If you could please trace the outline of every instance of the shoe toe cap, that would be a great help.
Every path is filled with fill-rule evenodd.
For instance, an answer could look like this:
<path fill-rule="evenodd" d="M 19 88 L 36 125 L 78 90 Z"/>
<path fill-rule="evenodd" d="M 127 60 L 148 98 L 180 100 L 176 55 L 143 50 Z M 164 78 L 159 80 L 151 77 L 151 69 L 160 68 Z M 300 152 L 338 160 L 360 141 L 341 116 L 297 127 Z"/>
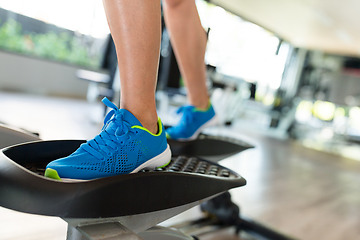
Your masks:
<path fill-rule="evenodd" d="M 55 171 L 56 171 L 59 177 L 60 178 L 81 179 L 89 179 L 90 177 L 89 175 L 95 171 L 91 171 L 91 167 L 86 167 L 86 162 L 90 162 L 89 161 L 88 159 L 85 163 L 83 156 L 79 155 L 75 155 L 77 156 L 71 156 L 59 159 L 56 160 L 51 162 L 46 166 L 46 170 L 48 173 L 52 171 L 47 169 L 51 169 Z M 91 159 L 94 160 L 96 159 Z"/>

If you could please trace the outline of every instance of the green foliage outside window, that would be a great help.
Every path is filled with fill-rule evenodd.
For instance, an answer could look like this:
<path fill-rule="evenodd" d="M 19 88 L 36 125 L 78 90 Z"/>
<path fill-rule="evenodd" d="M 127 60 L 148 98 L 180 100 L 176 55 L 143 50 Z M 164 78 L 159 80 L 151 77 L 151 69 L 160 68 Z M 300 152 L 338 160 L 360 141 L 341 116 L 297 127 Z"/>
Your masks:
<path fill-rule="evenodd" d="M 36 33 L 26 34 L 22 34 L 22 26 L 14 20 L 9 20 L 0 27 L 0 49 L 36 56 L 44 58 L 73 64 L 92 68 L 96 68 L 99 66 L 100 58 L 100 54 L 95 55 L 91 55 L 86 47 L 81 43 L 80 39 L 67 33 L 62 33 L 58 34 L 51 32 L 44 34 L 34 34 Z"/>

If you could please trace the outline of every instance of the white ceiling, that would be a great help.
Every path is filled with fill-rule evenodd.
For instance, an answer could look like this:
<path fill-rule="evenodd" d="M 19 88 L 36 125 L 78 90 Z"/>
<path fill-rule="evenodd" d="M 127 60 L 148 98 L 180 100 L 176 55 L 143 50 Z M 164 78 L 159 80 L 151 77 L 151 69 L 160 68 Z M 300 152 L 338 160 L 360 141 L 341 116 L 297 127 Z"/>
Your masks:
<path fill-rule="evenodd" d="M 220 6 L 229 11 L 274 33 L 278 36 L 298 47 L 322 50 L 326 52 L 344 55 L 355 55 L 360 56 L 360 0 L 210 0 L 210 2 Z"/>

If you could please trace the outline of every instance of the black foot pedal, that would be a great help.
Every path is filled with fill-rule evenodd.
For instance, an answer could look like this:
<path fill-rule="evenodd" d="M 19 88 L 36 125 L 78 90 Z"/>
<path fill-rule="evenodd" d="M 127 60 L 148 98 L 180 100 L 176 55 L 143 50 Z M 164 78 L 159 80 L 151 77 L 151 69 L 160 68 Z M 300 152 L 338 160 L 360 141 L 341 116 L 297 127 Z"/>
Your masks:
<path fill-rule="evenodd" d="M 216 163 L 194 157 L 187 157 L 181 156 L 172 158 L 169 165 L 161 169 L 140 172 L 133 174 L 120 175 L 80 182 L 66 182 L 50 179 L 43 176 L 46 165 L 51 161 L 70 154 L 84 141 L 63 141 L 43 141 L 28 143 L 7 148 L 0 151 L 0 206 L 23 212 L 52 216 L 59 216 L 65 218 L 104 218 L 119 217 L 146 213 L 178 207 L 204 200 L 233 188 L 245 185 L 247 181 L 238 174 Z"/>

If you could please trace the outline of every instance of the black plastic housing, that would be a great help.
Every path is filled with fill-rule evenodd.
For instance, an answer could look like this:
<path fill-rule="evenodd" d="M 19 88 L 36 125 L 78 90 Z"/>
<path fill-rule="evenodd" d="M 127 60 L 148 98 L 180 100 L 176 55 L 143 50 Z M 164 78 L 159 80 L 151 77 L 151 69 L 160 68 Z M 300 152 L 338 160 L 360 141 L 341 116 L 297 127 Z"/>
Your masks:
<path fill-rule="evenodd" d="M 215 136 L 203 134 L 200 134 L 197 139 L 190 141 L 179 141 L 168 139 L 168 142 L 171 147 L 172 154 L 175 156 L 183 155 L 190 156 L 194 156 L 217 161 L 221 160 L 227 157 L 248 149 L 254 147 L 240 140 L 221 136 Z"/>
<path fill-rule="evenodd" d="M 51 161 L 70 154 L 85 141 L 71 140 L 63 140 L 59 141 L 42 141 L 22 144 L 4 149 L 0 152 L 0 206 L 19 211 L 29 213 L 67 218 L 104 218 L 125 216 L 162 210 L 183 205 L 203 199 L 232 188 L 243 186 L 247 183 L 244 178 L 232 171 L 212 162 L 196 158 L 174 156 L 168 168 L 153 171 L 122 175 L 81 182 L 66 182 L 49 179 L 42 176 L 46 165 Z M 193 168 L 189 171 L 190 162 L 195 162 Z"/>

